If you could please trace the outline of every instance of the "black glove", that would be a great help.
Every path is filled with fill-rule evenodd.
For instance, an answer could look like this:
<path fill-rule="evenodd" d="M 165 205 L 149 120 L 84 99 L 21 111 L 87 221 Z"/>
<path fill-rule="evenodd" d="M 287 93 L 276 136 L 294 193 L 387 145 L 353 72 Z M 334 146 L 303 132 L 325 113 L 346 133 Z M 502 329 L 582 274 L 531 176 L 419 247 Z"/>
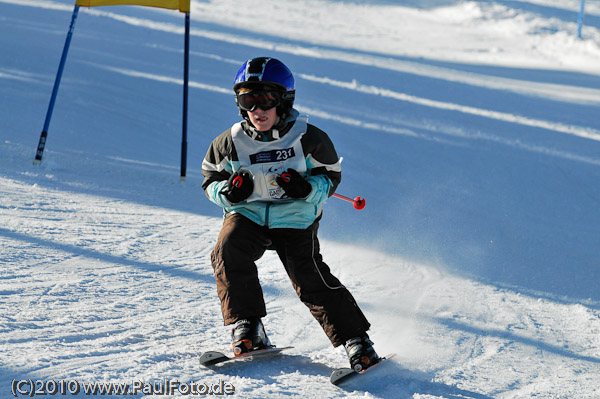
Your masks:
<path fill-rule="evenodd" d="M 295 169 L 289 169 L 276 178 L 278 184 L 285 192 L 289 197 L 294 198 L 305 198 L 311 193 L 312 189 L 312 185 L 299 174 Z"/>
<path fill-rule="evenodd" d="M 252 194 L 254 185 L 253 182 L 252 177 L 248 171 L 239 171 L 232 174 L 228 180 L 227 184 L 224 189 L 219 192 L 226 197 L 228 201 L 234 204 L 242 201 L 248 198 Z"/>

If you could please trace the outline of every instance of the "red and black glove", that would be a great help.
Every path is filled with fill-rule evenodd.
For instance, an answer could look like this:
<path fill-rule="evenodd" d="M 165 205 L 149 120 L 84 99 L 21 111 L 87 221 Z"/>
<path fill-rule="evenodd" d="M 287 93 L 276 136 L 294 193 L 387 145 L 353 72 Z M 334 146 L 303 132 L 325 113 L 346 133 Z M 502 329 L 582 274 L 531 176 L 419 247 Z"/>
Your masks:
<path fill-rule="evenodd" d="M 252 178 L 249 172 L 240 170 L 231 175 L 224 189 L 219 192 L 226 197 L 228 201 L 234 204 L 238 203 L 248 198 L 252 194 L 254 186 Z"/>
<path fill-rule="evenodd" d="M 305 198 L 311 193 L 312 189 L 312 185 L 299 174 L 295 169 L 289 169 L 276 178 L 278 184 L 285 192 L 289 197 L 294 198 Z"/>

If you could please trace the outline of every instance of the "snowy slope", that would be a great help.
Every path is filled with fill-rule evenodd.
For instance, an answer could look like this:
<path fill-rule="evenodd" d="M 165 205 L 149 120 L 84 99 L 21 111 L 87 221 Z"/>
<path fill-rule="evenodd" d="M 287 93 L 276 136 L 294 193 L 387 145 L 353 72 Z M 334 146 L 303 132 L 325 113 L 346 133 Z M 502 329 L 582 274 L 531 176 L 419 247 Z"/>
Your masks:
<path fill-rule="evenodd" d="M 264 0 L 259 7 L 231 0 L 192 2 L 188 180 L 179 182 L 183 16 L 176 12 L 138 7 L 110 7 L 81 10 L 53 118 L 43 165 L 31 165 L 73 7 L 72 0 L 0 0 L 0 397 L 11 397 L 12 380 L 147 383 L 170 381 L 232 384 L 239 398 L 564 398 L 600 398 L 600 209 L 600 2 L 587 0 L 583 41 L 576 38 L 578 0 L 492 1 L 384 1 Z M 327 382 L 332 369 L 347 364 L 342 348 L 334 349 L 296 296 L 273 252 L 258 261 L 269 314 L 265 321 L 270 338 L 278 345 L 295 345 L 289 355 L 255 364 L 212 371 L 199 367 L 198 352 L 229 347 L 229 329 L 222 324 L 209 257 L 221 224 L 220 210 L 206 200 L 201 189 L 200 163 L 211 139 L 238 119 L 230 90 L 234 74 L 245 59 L 269 54 L 285 61 L 297 75 L 297 109 L 311 115 L 311 121 L 329 133 L 343 159 L 344 177 L 338 193 L 366 197 L 368 207 L 359 212 L 336 198 L 327 202 L 320 233 L 325 261 L 355 295 L 373 326 L 371 335 L 380 354 L 398 353 L 388 368 L 363 384 L 338 389 Z"/>

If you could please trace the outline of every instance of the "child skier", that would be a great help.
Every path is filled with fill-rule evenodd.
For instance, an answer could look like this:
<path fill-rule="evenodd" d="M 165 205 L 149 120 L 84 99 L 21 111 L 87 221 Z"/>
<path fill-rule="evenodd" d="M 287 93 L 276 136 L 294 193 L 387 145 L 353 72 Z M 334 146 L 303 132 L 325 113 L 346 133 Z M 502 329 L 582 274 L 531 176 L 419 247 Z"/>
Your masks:
<path fill-rule="evenodd" d="M 380 361 L 367 334 L 370 325 L 351 294 L 330 271 L 320 255 L 317 233 L 323 202 L 334 193 L 341 179 L 340 161 L 328 135 L 307 122 L 308 117 L 300 115 L 293 107 L 295 96 L 295 80 L 290 70 L 280 61 L 274 58 L 260 57 L 246 61 L 237 73 L 233 87 L 236 104 L 244 120 L 235 124 L 213 140 L 202 163 L 203 188 L 210 200 L 224 209 L 224 223 L 211 257 L 225 325 L 232 325 L 233 352 L 236 356 L 271 345 L 261 320 L 267 313 L 255 263 L 269 247 L 276 251 L 300 299 L 309 309 L 335 347 L 344 345 L 352 368 L 359 371 Z"/>

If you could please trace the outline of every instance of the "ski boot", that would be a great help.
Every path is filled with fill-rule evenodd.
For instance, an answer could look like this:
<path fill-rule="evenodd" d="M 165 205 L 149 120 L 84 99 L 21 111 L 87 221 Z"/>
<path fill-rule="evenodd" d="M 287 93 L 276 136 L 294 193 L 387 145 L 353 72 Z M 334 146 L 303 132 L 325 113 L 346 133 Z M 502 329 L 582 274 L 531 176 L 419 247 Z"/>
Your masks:
<path fill-rule="evenodd" d="M 350 361 L 351 368 L 358 372 L 365 370 L 377 363 L 381 360 L 373 348 L 373 343 L 369 338 L 366 333 L 363 337 L 356 337 L 349 340 L 344 344 L 345 349 Z"/>
<path fill-rule="evenodd" d="M 232 329 L 232 346 L 233 352 L 236 357 L 248 352 L 260 349 L 264 349 L 272 346 L 269 339 L 266 334 L 265 330 L 260 318 L 251 318 L 249 319 L 242 319 L 237 321 Z"/>

